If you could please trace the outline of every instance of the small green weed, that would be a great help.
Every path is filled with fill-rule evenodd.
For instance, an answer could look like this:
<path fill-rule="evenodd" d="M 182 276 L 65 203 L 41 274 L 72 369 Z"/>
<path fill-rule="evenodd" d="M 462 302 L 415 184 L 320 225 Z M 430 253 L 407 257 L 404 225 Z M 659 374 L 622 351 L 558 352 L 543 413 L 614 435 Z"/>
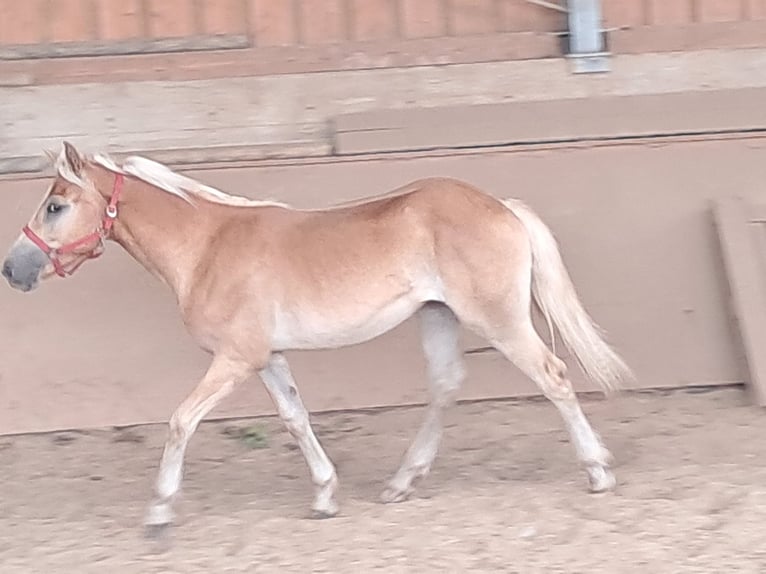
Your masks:
<path fill-rule="evenodd" d="M 250 449 L 259 449 L 268 448 L 268 434 L 265 428 L 261 425 L 256 423 L 252 425 L 239 427 L 235 426 L 224 428 L 224 434 L 232 438 L 240 440 Z"/>

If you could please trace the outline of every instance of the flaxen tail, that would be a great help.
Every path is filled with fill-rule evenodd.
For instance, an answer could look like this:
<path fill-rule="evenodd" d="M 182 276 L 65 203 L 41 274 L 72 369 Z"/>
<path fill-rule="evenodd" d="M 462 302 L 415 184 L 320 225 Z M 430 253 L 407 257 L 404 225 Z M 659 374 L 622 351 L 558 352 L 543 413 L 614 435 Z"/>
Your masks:
<path fill-rule="evenodd" d="M 540 218 L 522 202 L 514 199 L 507 199 L 502 202 L 521 220 L 528 234 L 532 252 L 532 289 L 535 300 L 548 321 L 556 326 L 565 345 L 577 360 L 584 373 L 605 390 L 612 390 L 619 386 L 620 381 L 634 378 L 631 370 L 615 351 L 604 340 L 601 330 L 589 316 L 581 304 L 563 261 L 553 234 Z"/>

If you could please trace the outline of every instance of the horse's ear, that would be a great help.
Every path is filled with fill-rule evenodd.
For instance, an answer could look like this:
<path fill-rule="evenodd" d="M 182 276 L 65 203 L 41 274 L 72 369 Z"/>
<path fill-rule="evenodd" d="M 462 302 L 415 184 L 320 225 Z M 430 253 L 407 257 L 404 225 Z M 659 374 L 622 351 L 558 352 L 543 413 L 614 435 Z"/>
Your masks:
<path fill-rule="evenodd" d="M 62 144 L 64 145 L 65 156 L 68 164 L 76 176 L 80 176 L 82 170 L 84 166 L 84 160 L 83 158 L 73 145 L 66 141 Z"/>

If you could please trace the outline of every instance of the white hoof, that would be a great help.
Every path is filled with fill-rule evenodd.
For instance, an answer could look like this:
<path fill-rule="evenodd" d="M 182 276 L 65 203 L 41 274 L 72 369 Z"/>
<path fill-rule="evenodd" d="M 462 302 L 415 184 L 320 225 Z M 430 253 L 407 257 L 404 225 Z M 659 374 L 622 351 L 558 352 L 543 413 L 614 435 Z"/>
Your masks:
<path fill-rule="evenodd" d="M 329 481 L 318 488 L 314 502 L 312 506 L 313 517 L 319 519 L 330 518 L 336 516 L 340 510 L 335 500 L 335 493 L 338 483 L 337 477 L 334 474 Z"/>
<path fill-rule="evenodd" d="M 380 496 L 380 500 L 385 504 L 398 503 L 406 501 L 410 496 L 414 489 L 410 487 L 401 487 L 391 484 L 389 484 L 383 491 Z"/>
<path fill-rule="evenodd" d="M 616 479 L 614 475 L 607 467 L 598 465 L 589 466 L 587 470 L 590 492 L 595 493 L 601 493 L 614 490 L 616 486 Z"/>
<path fill-rule="evenodd" d="M 144 522 L 145 526 L 163 526 L 171 524 L 175 517 L 170 504 L 168 503 L 153 503 L 149 508 Z"/>

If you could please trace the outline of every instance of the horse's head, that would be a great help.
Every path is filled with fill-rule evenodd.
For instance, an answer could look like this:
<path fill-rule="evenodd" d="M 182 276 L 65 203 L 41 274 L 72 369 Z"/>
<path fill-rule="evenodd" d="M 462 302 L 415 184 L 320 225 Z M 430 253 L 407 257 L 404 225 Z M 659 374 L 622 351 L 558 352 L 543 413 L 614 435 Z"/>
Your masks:
<path fill-rule="evenodd" d="M 93 166 L 69 143 L 65 141 L 61 153 L 54 159 L 56 175 L 42 202 L 11 248 L 2 266 L 2 274 L 12 287 L 26 292 L 32 290 L 43 280 L 55 274 L 64 277 L 70 274 L 86 260 L 100 255 L 103 250 L 103 241 L 110 229 L 116 214 L 116 203 L 119 196 L 119 189 L 116 183 L 111 202 L 98 190 Z M 119 186 L 123 179 L 118 176 Z"/>

